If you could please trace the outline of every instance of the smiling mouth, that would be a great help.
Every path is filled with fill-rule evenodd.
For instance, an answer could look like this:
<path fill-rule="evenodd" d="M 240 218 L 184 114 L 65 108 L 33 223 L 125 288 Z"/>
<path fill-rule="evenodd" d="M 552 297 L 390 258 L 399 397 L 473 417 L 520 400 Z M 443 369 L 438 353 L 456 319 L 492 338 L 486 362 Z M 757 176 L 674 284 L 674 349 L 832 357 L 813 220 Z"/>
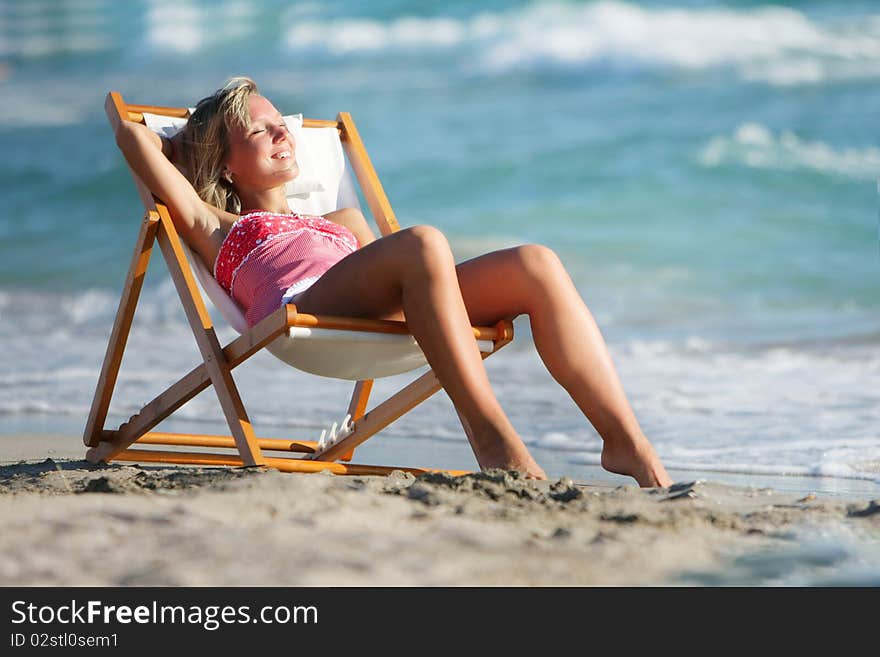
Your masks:
<path fill-rule="evenodd" d="M 276 153 L 271 156 L 272 159 L 285 160 L 292 158 L 292 153 L 289 151 L 282 151 L 277 153 Z"/>

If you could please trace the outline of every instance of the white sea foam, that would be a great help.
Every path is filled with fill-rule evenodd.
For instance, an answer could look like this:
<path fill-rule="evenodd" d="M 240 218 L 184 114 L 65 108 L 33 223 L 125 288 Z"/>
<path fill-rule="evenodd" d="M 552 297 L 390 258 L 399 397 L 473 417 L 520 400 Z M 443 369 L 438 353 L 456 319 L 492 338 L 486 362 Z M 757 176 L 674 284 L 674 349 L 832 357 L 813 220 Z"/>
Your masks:
<path fill-rule="evenodd" d="M 714 167 L 737 164 L 759 169 L 782 170 L 806 170 L 864 180 L 872 180 L 880 177 L 880 147 L 866 146 L 862 148 L 835 148 L 823 142 L 801 138 L 788 130 L 777 134 L 761 124 L 746 123 L 739 126 L 733 134 L 713 137 L 698 154 L 698 160 L 703 166 Z"/>
<path fill-rule="evenodd" d="M 146 40 L 151 47 L 161 52 L 179 55 L 192 55 L 213 47 L 234 48 L 238 44 L 245 44 L 257 29 L 256 10 L 252 4 L 237 1 L 231 2 L 195 4 L 181 4 L 172 0 L 153 1 L 147 12 Z"/>
<path fill-rule="evenodd" d="M 864 472 L 843 464 L 832 464 L 824 466 L 800 466 L 788 464 L 775 464 L 767 465 L 751 462 L 702 462 L 690 460 L 684 461 L 664 456 L 664 464 L 667 469 L 684 472 L 707 472 L 788 477 L 831 477 L 841 479 L 853 479 L 880 482 L 880 470 L 873 472 Z M 601 465 L 600 454 L 584 452 L 570 457 L 570 462 L 586 465 Z"/>
<path fill-rule="evenodd" d="M 319 49 L 334 54 L 406 51 L 457 50 L 465 64 L 475 61 L 486 70 L 503 72 L 543 64 L 581 67 L 607 61 L 629 67 L 668 68 L 695 71 L 723 67 L 732 68 L 744 79 L 783 85 L 880 76 L 880 16 L 827 20 L 813 19 L 795 9 L 770 6 L 739 9 L 717 8 L 667 8 L 641 7 L 630 3 L 607 0 L 580 5 L 558 2 L 537 2 L 502 13 L 483 12 L 464 19 L 404 16 L 385 21 L 373 19 L 342 19 L 298 21 L 287 30 L 287 46 L 301 53 Z"/>
<path fill-rule="evenodd" d="M 318 47 L 338 54 L 404 48 L 420 50 L 425 48 L 452 47 L 472 39 L 473 35 L 467 22 L 449 18 L 423 18 L 410 16 L 398 18 L 386 23 L 371 19 L 343 19 L 331 21 L 312 20 L 298 23 L 288 31 L 286 42 L 289 47 L 300 50 Z"/>
<path fill-rule="evenodd" d="M 200 50 L 205 42 L 206 17 L 197 6 L 168 1 L 169 2 L 155 2 L 149 8 L 147 14 L 147 40 L 156 50 L 169 50 L 176 53 L 185 54 L 191 54 Z"/>
<path fill-rule="evenodd" d="M 16 3 L 0 25 L 0 56 L 35 58 L 64 54 L 86 54 L 104 52 L 129 46 L 122 35 L 130 31 L 118 21 L 142 20 L 144 35 L 137 40 L 156 52 L 188 55 L 200 52 L 210 45 L 227 44 L 236 40 L 243 41 L 258 27 L 257 12 L 253 4 L 238 0 L 227 0 L 223 2 L 178 2 L 174 0 L 151 0 L 143 6 L 126 7 L 126 13 L 108 12 L 112 0 L 96 0 L 92 2 L 66 2 L 63 13 L 57 6 L 57 2 L 41 3 Z"/>

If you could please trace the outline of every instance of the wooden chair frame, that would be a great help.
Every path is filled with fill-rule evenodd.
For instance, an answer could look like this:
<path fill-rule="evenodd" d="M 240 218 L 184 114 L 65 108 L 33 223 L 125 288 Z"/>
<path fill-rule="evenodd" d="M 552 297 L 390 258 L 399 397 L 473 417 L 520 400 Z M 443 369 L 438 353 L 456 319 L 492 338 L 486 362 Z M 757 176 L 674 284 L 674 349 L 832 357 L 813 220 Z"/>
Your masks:
<path fill-rule="evenodd" d="M 352 434 L 320 451 L 317 441 L 257 438 L 230 371 L 294 326 L 382 333 L 409 334 L 405 322 L 311 315 L 297 312 L 295 305 L 285 305 L 225 346 L 221 346 L 180 239 L 166 207 L 132 172 L 145 212 L 113 326 L 84 434 L 89 462 L 121 460 L 199 465 L 265 466 L 288 472 L 312 472 L 327 470 L 335 474 L 380 475 L 399 469 L 419 474 L 429 469 L 349 464 L 355 448 L 442 388 L 433 371 L 427 372 L 367 412 L 373 380 L 357 381 L 347 409 L 355 426 Z M 105 422 L 154 242 L 159 244 L 197 343 L 203 361 L 141 408 L 135 415 L 115 429 L 104 429 Z M 377 227 L 384 237 L 400 228 L 350 114 L 341 112 L 335 121 L 304 119 L 304 128 L 335 127 Z M 164 433 L 151 430 L 208 386 L 214 387 L 230 431 L 229 436 Z M 188 117 L 188 109 L 127 104 L 118 92 L 109 92 L 104 107 L 114 130 L 124 119 L 141 123 L 145 112 L 175 117 Z M 495 352 L 513 339 L 513 323 L 506 319 L 491 327 L 473 327 L 475 339 L 492 340 Z M 238 454 L 195 451 L 130 449 L 135 444 L 238 449 Z M 307 458 L 264 456 L 263 451 L 307 453 Z"/>

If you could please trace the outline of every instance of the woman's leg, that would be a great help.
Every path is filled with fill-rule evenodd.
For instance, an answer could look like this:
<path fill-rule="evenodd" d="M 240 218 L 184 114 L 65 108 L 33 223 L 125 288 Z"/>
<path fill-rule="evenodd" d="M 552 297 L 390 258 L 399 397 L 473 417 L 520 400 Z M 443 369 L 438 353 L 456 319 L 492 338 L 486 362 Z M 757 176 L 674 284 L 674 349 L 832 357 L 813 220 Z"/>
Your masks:
<path fill-rule="evenodd" d="M 442 232 L 428 226 L 415 226 L 375 241 L 343 259 L 329 270 L 297 300 L 297 308 L 307 313 L 376 318 L 392 316 L 402 310 L 413 334 L 442 385 L 456 407 L 481 468 L 501 467 L 521 470 L 532 476 L 544 478 L 544 473 L 532 458 L 501 408 L 490 386 L 481 356 L 475 342 L 459 285 L 453 256 Z"/>
<path fill-rule="evenodd" d="M 629 404 L 599 329 L 559 259 L 550 249 L 537 245 L 527 245 L 486 254 L 458 265 L 459 287 L 473 324 L 489 324 L 525 313 L 529 315 L 535 345 L 549 372 L 567 391 L 603 438 L 602 464 L 608 471 L 633 476 L 641 486 L 669 486 L 672 482 L 647 438 L 642 431 Z"/>

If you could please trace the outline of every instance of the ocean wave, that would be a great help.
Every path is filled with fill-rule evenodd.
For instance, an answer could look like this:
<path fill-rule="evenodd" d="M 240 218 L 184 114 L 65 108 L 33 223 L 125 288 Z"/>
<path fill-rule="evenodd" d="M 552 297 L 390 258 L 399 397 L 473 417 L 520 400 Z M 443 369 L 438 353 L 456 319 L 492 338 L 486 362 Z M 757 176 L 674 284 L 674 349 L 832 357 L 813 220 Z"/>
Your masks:
<path fill-rule="evenodd" d="M 302 53 L 321 51 L 334 55 L 363 54 L 401 51 L 420 52 L 460 50 L 467 63 L 476 60 L 486 71 L 503 72 L 546 64 L 571 67 L 608 63 L 653 69 L 662 68 L 695 71 L 731 66 L 743 79 L 785 85 L 880 76 L 880 15 L 818 21 L 795 9 L 773 6 L 742 9 L 720 8 L 652 8 L 614 0 L 605 0 L 581 5 L 556 2 L 537 2 L 502 13 L 482 12 L 467 18 L 401 16 L 387 21 L 366 18 L 301 21 L 290 27 L 286 34 L 287 48 Z"/>
<path fill-rule="evenodd" d="M 48 90 L 37 84 L 16 82 L 14 92 L 5 94 L 0 105 L 0 127 L 18 129 L 32 127 L 68 127 L 82 124 L 91 110 L 87 103 L 95 103 L 93 98 L 84 98 L 82 94 L 62 83 L 53 83 L 53 88 Z M 0 69 L 0 83 L 2 83 L 3 71 Z M 63 96 L 64 91 L 72 91 L 69 95 Z"/>
<path fill-rule="evenodd" d="M 149 0 L 143 3 L 132 3 L 121 11 L 111 0 L 67 1 L 61 11 L 56 0 L 12 4 L 4 8 L 4 21 L 0 25 L 0 57 L 35 59 L 62 56 L 92 55 L 131 48 L 130 38 L 136 35 L 138 44 L 156 53 L 195 54 L 213 46 L 247 42 L 271 14 L 240 0 L 213 2 L 180 3 L 173 0 Z M 131 25 L 137 25 L 143 32 L 133 32 Z"/>
<path fill-rule="evenodd" d="M 664 465 L 670 471 L 700 472 L 789 477 L 822 477 L 880 482 L 880 469 L 873 472 L 862 470 L 855 466 L 844 463 L 818 464 L 810 466 L 803 466 L 788 464 L 777 464 L 765 465 L 748 462 L 739 463 L 735 462 L 721 463 L 686 461 L 664 458 Z M 586 452 L 568 457 L 570 462 L 583 465 L 601 465 L 601 455 Z"/>
<path fill-rule="evenodd" d="M 765 126 L 755 123 L 744 123 L 730 136 L 715 136 L 698 154 L 699 163 L 707 167 L 716 167 L 731 164 L 739 164 L 758 169 L 781 170 L 809 170 L 820 173 L 853 178 L 859 180 L 872 180 L 880 177 L 880 148 L 874 147 L 838 149 L 823 142 L 803 139 L 788 130 L 776 134 Z"/>
<path fill-rule="evenodd" d="M 0 8 L 2 15 L 0 22 L 0 57 L 41 58 L 69 54 L 93 54 L 109 50 L 114 45 L 113 30 L 108 21 L 106 7 L 87 2 L 67 1 L 61 9 L 55 1 L 32 1 L 25 3 L 4 3 Z"/>
<path fill-rule="evenodd" d="M 509 10 L 479 10 L 468 16 L 393 14 L 387 18 L 342 16 L 330 18 L 316 2 L 283 9 L 235 0 L 178 3 L 171 0 L 155 0 L 113 12 L 109 0 L 94 0 L 75 12 L 57 13 L 52 2 L 24 3 L 9 14 L 0 34 L 0 57 L 27 59 L 129 51 L 134 25 L 140 26 L 138 52 L 154 55 L 192 56 L 216 51 L 249 53 L 258 41 L 268 57 L 294 52 L 307 64 L 313 56 L 390 55 L 405 53 L 440 53 L 455 68 L 495 74 L 538 67 L 573 68 L 608 65 L 630 69 L 700 71 L 729 67 L 743 80 L 783 86 L 880 77 L 880 15 L 842 16 L 815 15 L 793 8 L 770 5 L 741 8 L 719 7 L 657 7 L 616 0 L 576 3 L 535 1 Z"/>
<path fill-rule="evenodd" d="M 147 33 L 147 43 L 155 50 L 185 55 L 196 53 L 210 46 L 226 43 L 242 42 L 254 35 L 259 26 L 258 16 L 254 7 L 248 3 L 236 1 L 206 4 L 202 6 L 178 3 L 171 0 L 165 0 L 151 3 L 146 13 Z"/>
<path fill-rule="evenodd" d="M 707 446 L 679 441 L 669 441 L 655 436 L 655 443 L 667 469 L 691 472 L 711 472 L 753 475 L 819 477 L 880 481 L 880 445 L 875 437 L 848 438 L 837 443 L 822 437 L 789 438 L 781 442 L 771 441 L 746 443 L 735 441 Z M 557 450 L 572 452 L 565 457 L 572 463 L 588 465 L 601 465 L 601 452 L 597 449 L 578 449 L 574 443 Z M 535 446 L 546 447 L 537 442 Z"/>

